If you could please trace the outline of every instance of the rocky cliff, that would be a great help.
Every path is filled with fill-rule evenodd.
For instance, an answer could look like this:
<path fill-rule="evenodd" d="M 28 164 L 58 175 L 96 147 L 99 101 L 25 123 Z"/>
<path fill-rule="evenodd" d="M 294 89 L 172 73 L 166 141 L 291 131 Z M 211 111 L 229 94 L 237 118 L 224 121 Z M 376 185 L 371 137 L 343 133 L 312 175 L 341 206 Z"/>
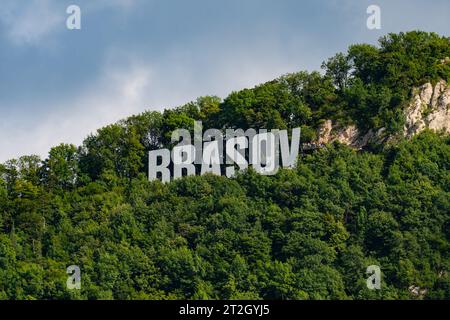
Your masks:
<path fill-rule="evenodd" d="M 413 90 L 413 97 L 405 110 L 405 125 L 400 135 L 409 138 L 428 128 L 435 131 L 450 134 L 450 86 L 443 80 L 434 85 L 427 83 Z M 358 148 L 362 148 L 369 143 L 378 143 L 388 141 L 394 137 L 386 135 L 384 127 L 376 130 L 372 129 L 367 132 L 360 132 L 356 126 L 352 125 L 345 127 L 333 124 L 331 120 L 327 120 L 318 128 L 318 139 L 316 143 L 320 145 L 336 141 Z"/>

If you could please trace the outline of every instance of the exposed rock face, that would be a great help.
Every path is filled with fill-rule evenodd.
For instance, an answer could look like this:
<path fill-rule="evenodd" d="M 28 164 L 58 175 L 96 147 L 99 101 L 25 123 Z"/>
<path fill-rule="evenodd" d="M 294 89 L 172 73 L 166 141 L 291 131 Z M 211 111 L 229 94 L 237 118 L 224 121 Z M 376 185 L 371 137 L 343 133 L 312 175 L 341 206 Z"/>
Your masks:
<path fill-rule="evenodd" d="M 358 129 L 354 125 L 342 128 L 337 128 L 339 127 L 334 126 L 331 120 L 327 120 L 318 128 L 318 137 L 317 144 L 324 144 L 329 143 L 334 141 L 338 141 L 342 143 L 350 145 L 358 138 L 359 134 Z"/>
<path fill-rule="evenodd" d="M 359 137 L 360 134 L 359 131 L 355 125 L 351 125 L 349 126 L 338 130 L 336 137 L 337 138 L 335 139 L 344 144 L 353 145 L 357 146 Z"/>
<path fill-rule="evenodd" d="M 447 85 L 445 81 L 439 81 L 433 89 L 431 84 L 427 83 L 420 87 L 414 97 L 410 106 L 406 111 L 406 123 L 404 129 L 404 135 L 410 137 L 422 131 L 427 128 L 437 131 L 443 131 L 450 134 L 450 86 Z"/>
<path fill-rule="evenodd" d="M 431 83 L 427 83 L 416 89 L 410 104 L 405 111 L 406 122 L 403 131 L 403 136 L 410 138 L 427 128 L 437 131 L 442 131 L 450 134 L 450 86 L 444 81 L 440 81 L 433 87 Z M 318 139 L 316 144 L 321 145 L 335 141 L 357 148 L 361 148 L 372 142 L 378 143 L 389 140 L 392 138 L 385 134 L 385 128 L 381 128 L 377 130 L 372 129 L 364 133 L 359 132 L 356 126 L 352 125 L 345 127 L 340 127 L 333 124 L 331 120 L 327 120 L 319 127 L 318 134 Z"/>
<path fill-rule="evenodd" d="M 366 134 L 361 134 L 357 127 L 355 125 L 351 125 L 346 127 L 338 127 L 333 125 L 331 120 L 326 120 L 319 128 L 317 144 L 321 145 L 332 142 L 337 141 L 343 144 L 349 145 L 356 148 L 361 148 L 373 141 L 378 140 L 382 137 L 383 128 L 376 132 L 373 130 L 369 130 Z"/>
<path fill-rule="evenodd" d="M 332 141 L 331 131 L 333 130 L 332 120 L 327 120 L 319 127 L 318 132 L 318 138 L 317 143 L 320 144 L 325 144 Z"/>
<path fill-rule="evenodd" d="M 426 288 L 422 288 L 418 286 L 412 285 L 408 287 L 408 291 L 414 296 L 418 296 L 422 298 L 427 294 L 428 290 Z"/>

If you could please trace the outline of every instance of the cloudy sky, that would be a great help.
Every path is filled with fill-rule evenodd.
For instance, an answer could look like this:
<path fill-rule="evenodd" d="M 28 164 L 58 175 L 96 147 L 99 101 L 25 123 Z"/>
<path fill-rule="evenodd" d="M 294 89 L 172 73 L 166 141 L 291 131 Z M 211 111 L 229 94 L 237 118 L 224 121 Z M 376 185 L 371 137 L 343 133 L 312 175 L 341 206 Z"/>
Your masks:
<path fill-rule="evenodd" d="M 380 36 L 387 33 L 418 29 L 437 32 L 449 37 L 450 25 L 450 0 L 388 0 L 384 1 L 348 0 L 311 1 L 289 0 L 114 0 L 0 0 L 0 162 L 26 154 L 37 154 L 45 158 L 50 147 L 63 142 L 79 145 L 86 136 L 100 127 L 144 110 L 160 110 L 182 104 L 202 95 L 213 94 L 224 97 L 231 91 L 253 86 L 286 73 L 302 70 L 319 70 L 322 61 L 354 43 L 375 43 Z M 366 27 L 367 7 L 373 3 L 381 7 L 382 30 L 370 30 Z M 81 30 L 66 29 L 67 7 L 76 3 L 81 9 Z"/>

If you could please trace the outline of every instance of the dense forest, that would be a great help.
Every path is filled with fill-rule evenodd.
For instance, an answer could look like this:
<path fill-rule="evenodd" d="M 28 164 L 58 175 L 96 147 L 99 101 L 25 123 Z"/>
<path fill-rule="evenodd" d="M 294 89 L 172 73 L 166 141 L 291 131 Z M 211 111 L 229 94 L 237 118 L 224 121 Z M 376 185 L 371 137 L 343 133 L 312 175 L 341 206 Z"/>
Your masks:
<path fill-rule="evenodd" d="M 81 146 L 62 144 L 51 149 L 45 160 L 31 154 L 0 164 L 0 299 L 450 299 L 450 232 L 450 136 L 427 130 L 411 139 L 399 139 L 396 143 L 370 146 L 367 150 L 356 150 L 338 143 L 329 144 L 313 152 L 302 153 L 295 169 L 283 169 L 273 176 L 258 175 L 251 168 L 232 178 L 210 175 L 184 177 L 166 184 L 146 179 L 147 151 L 171 145 L 170 135 L 177 128 L 193 129 L 193 120 L 202 120 L 205 128 L 302 128 L 302 142 L 315 141 L 318 127 L 326 118 L 342 124 L 356 124 L 361 131 L 384 127 L 394 136 L 404 127 L 404 107 L 411 98 L 411 89 L 424 83 L 450 80 L 450 39 L 433 33 L 416 31 L 382 36 L 378 45 L 358 44 L 324 62 L 322 72 L 301 72 L 289 74 L 250 89 L 234 92 L 224 99 L 213 96 L 200 97 L 196 101 L 160 112 L 148 111 L 100 129 L 86 138 Z M 366 267 L 379 264 L 382 271 L 382 290 L 369 290 L 366 285 Z M 68 290 L 66 269 L 70 264 L 81 267 L 81 290 Z"/>

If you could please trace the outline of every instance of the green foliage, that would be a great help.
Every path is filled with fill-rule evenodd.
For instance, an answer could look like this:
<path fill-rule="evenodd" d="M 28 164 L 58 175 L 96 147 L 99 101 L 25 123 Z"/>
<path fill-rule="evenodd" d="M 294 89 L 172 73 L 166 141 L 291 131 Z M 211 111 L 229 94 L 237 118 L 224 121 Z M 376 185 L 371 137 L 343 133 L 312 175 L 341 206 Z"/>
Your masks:
<path fill-rule="evenodd" d="M 147 181 L 144 175 L 132 178 L 131 183 L 123 176 L 124 187 L 93 182 L 52 193 L 46 180 L 33 184 L 34 179 L 25 174 L 18 173 L 13 189 L 8 191 L 4 182 L 0 194 L 4 198 L 0 239 L 0 297 L 7 299 L 165 299 L 193 298 L 200 299 L 380 299 L 405 298 L 448 298 L 449 234 L 450 191 L 449 187 L 450 139 L 426 131 L 409 142 L 405 141 L 378 154 L 360 153 L 340 145 L 332 145 L 302 157 L 296 170 L 282 170 L 275 176 L 261 176 L 250 170 L 233 179 L 211 175 L 188 177 L 165 184 Z M 374 293 L 365 286 L 365 269 L 372 264 L 381 265 L 383 273 L 383 290 Z M 80 265 L 82 272 L 82 290 L 74 292 L 65 288 L 65 268 L 72 264 Z M 407 288 L 413 285 L 426 290 L 426 295 L 412 296 Z M 44 168 L 52 161 L 44 161 Z"/>
<path fill-rule="evenodd" d="M 70 188 L 75 186 L 77 181 L 79 171 L 78 164 L 79 162 L 77 148 L 73 145 L 62 144 L 51 149 L 49 153 L 49 157 L 44 162 L 41 169 L 42 173 L 41 174 L 43 180 L 46 186 L 50 188 L 57 189 L 59 188 L 64 189 Z"/>

